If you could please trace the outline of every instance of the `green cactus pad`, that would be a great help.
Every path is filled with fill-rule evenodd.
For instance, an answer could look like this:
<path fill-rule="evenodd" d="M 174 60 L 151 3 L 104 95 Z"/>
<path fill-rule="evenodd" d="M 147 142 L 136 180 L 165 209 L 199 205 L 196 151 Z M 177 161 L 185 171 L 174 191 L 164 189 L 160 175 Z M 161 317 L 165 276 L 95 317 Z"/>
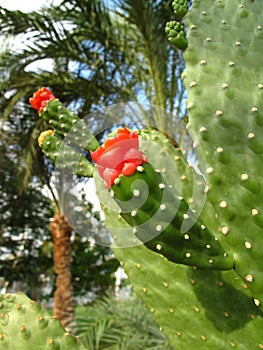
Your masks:
<path fill-rule="evenodd" d="M 204 350 L 229 350 L 234 348 L 244 350 L 257 350 L 263 347 L 263 337 L 262 332 L 263 320 L 261 311 L 246 294 L 242 281 L 233 270 L 227 271 L 198 270 L 179 264 L 172 263 L 160 255 L 153 252 L 142 245 L 134 247 L 113 248 L 115 255 L 120 261 L 128 275 L 133 289 L 144 302 L 159 324 L 161 329 L 168 338 L 174 349 L 187 350 L 191 349 Z M 118 241 L 123 241 L 123 235 L 129 231 L 132 236 L 132 230 L 125 221 L 109 210 L 105 208 L 106 222 L 107 226 L 116 240 L 116 246 L 120 245 Z"/>
<path fill-rule="evenodd" d="M 58 99 L 54 100 L 50 100 L 40 114 L 41 117 L 55 130 L 56 134 L 62 138 L 66 137 L 70 138 L 71 142 L 76 144 L 79 147 L 81 147 L 86 150 L 96 150 L 99 145 L 98 141 L 96 139 L 89 130 L 86 125 L 84 121 L 82 120 L 70 110 L 63 105 Z"/>
<path fill-rule="evenodd" d="M 257 304 L 263 303 L 263 254 L 262 250 L 263 194 L 262 160 L 263 140 L 263 76 L 262 72 L 263 42 L 263 4 L 262 0 L 248 1 L 204 0 L 200 1 L 196 0 L 185 18 L 185 22 L 189 29 L 188 38 L 189 45 L 184 55 L 186 62 L 186 73 L 184 81 L 188 93 L 189 129 L 195 139 L 199 140 L 206 157 L 208 184 L 208 198 L 216 213 L 215 223 L 218 222 L 217 231 L 221 234 L 220 243 L 232 251 L 235 261 L 235 270 L 242 278 L 246 286 L 246 291 L 256 299 Z M 205 224 L 213 219 L 206 214 L 201 216 Z"/>
<path fill-rule="evenodd" d="M 121 210 L 120 212 L 122 216 L 131 226 L 136 236 L 145 246 L 158 253 L 161 254 L 171 261 L 197 267 L 203 269 L 229 269 L 233 268 L 233 259 L 232 255 L 225 251 L 220 244 L 202 223 L 192 218 L 189 207 L 184 199 L 180 197 L 175 189 L 165 183 L 159 172 L 157 172 L 151 164 L 147 163 L 138 167 L 136 172 L 131 176 L 120 176 L 117 182 L 112 188 L 115 198 Z M 188 231 L 183 233 L 181 229 L 184 220 L 192 220 L 191 227 Z"/>
<path fill-rule="evenodd" d="M 60 322 L 56 317 L 52 317 L 45 309 L 22 293 L 15 294 L 0 295 L 0 349 L 7 350 L 27 350 L 31 349 L 44 350 L 84 350 L 85 348 L 79 339 L 70 334 L 65 331 Z"/>
<path fill-rule="evenodd" d="M 40 142 L 40 146 L 45 155 L 59 168 L 70 170 L 74 174 L 85 177 L 92 177 L 94 170 L 94 166 L 83 156 L 74 148 L 64 143 L 61 137 L 60 137 L 55 133 L 51 133 L 41 137 L 44 139 Z"/>

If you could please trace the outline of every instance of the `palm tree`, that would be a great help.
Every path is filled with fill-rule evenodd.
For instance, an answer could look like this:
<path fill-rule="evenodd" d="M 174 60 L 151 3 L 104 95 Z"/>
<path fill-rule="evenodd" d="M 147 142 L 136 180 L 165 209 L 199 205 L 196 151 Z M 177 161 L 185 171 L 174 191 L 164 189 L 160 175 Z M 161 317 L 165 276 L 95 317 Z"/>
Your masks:
<path fill-rule="evenodd" d="M 9 11 L 0 7 L 0 29 L 2 34 L 8 36 L 13 35 L 18 36 L 24 45 L 20 50 L 8 49 L 0 54 L 0 108 L 2 120 L 13 120 L 15 124 L 19 118 L 25 122 L 31 120 L 30 127 L 24 141 L 24 153 L 21 169 L 22 188 L 26 188 L 34 175 L 35 160 L 40 157 L 36 145 L 37 134 L 48 127 L 29 110 L 28 99 L 37 88 L 47 85 L 54 91 L 57 97 L 74 110 L 82 117 L 106 104 L 113 104 L 117 102 L 136 101 L 156 104 L 170 110 L 170 119 L 159 118 L 156 123 L 157 128 L 168 131 L 173 128 L 175 114 L 181 113 L 181 104 L 184 94 L 180 77 L 184 67 L 180 53 L 170 46 L 164 34 L 164 25 L 172 16 L 169 0 L 114 0 L 114 8 L 106 6 L 102 0 L 64 0 L 60 5 L 47 8 L 43 7 L 40 12 L 23 13 L 19 11 Z M 62 310 L 61 306 L 69 305 L 67 311 L 60 313 L 60 317 L 66 319 L 65 325 L 70 324 L 73 318 L 73 305 L 70 269 L 70 239 L 72 230 L 66 223 L 58 206 L 51 227 L 55 250 L 54 256 L 57 275 L 58 297 L 55 301 L 55 310 Z M 42 156 L 42 165 L 38 169 L 38 175 L 44 183 L 49 183 L 46 160 Z M 46 59 L 53 64 L 49 71 L 32 69 L 32 65 Z M 102 117 L 98 120 L 90 119 L 89 123 L 92 130 L 102 130 L 107 121 Z"/>

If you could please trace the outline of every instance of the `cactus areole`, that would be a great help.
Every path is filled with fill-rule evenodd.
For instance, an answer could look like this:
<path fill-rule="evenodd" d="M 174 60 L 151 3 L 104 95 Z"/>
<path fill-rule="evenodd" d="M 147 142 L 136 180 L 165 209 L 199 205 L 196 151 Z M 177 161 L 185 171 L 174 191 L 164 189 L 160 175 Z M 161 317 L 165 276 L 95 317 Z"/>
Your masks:
<path fill-rule="evenodd" d="M 38 90 L 34 93 L 33 97 L 29 99 L 29 101 L 33 109 L 36 109 L 40 114 L 46 105 L 48 101 L 56 99 L 52 92 L 47 88 L 46 87 L 42 87 L 42 88 Z"/>
<path fill-rule="evenodd" d="M 147 162 L 147 158 L 143 152 L 139 151 L 139 142 L 138 135 L 135 131 L 131 131 L 127 128 L 121 128 L 116 130 L 115 136 L 107 138 L 103 146 L 101 146 L 95 151 L 90 153 L 93 160 L 98 166 L 98 171 L 101 177 L 103 178 L 105 187 L 108 189 L 113 185 L 115 180 L 121 175 L 130 176 L 136 171 L 137 167 L 146 162 Z"/>

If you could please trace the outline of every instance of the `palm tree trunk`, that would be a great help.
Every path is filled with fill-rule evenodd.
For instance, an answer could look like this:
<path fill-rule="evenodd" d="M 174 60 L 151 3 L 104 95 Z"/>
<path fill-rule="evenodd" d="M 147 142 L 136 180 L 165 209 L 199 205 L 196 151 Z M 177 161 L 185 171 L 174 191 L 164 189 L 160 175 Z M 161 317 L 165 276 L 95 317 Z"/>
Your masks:
<path fill-rule="evenodd" d="M 70 270 L 71 260 L 71 253 L 70 240 L 72 232 L 72 228 L 67 221 L 61 212 L 54 214 L 53 219 L 50 224 L 50 230 L 52 235 L 54 247 L 54 264 L 56 276 L 56 290 L 54 296 L 54 313 L 61 321 L 66 330 L 68 331 L 72 330 L 75 324 L 74 305 L 72 278 Z"/>

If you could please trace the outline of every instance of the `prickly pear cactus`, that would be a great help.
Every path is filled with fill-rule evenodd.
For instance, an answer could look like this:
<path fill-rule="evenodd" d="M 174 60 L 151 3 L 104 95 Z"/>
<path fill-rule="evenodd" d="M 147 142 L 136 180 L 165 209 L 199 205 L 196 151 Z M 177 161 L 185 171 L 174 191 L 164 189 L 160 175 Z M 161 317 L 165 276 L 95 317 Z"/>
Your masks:
<path fill-rule="evenodd" d="M 79 339 L 68 333 L 67 334 L 57 318 L 53 317 L 44 309 L 38 304 L 30 299 L 24 293 L 18 293 L 16 294 L 12 294 L 0 295 L 0 349 L 9 350 L 13 349 L 20 350 L 36 349 L 39 350 L 84 350 L 85 348 L 81 343 Z"/>
<path fill-rule="evenodd" d="M 114 252 L 123 265 L 136 292 L 154 314 L 161 327 L 175 349 L 244 349 L 254 350 L 263 348 L 263 318 L 262 309 L 263 297 L 262 210 L 262 193 L 263 107 L 262 97 L 263 85 L 262 65 L 263 49 L 263 2 L 259 0 L 194 0 L 190 10 L 187 14 L 188 0 L 173 0 L 176 20 L 167 24 L 166 31 L 171 42 L 185 50 L 186 71 L 184 81 L 188 93 L 189 131 L 194 140 L 198 142 L 204 154 L 206 167 L 202 170 L 206 181 L 205 192 L 208 198 L 189 226 L 187 222 L 196 209 L 191 206 L 191 192 L 196 186 L 196 179 L 182 154 L 162 138 L 157 131 L 139 132 L 141 147 L 139 151 L 136 135 L 120 132 L 122 141 L 128 138 L 129 142 L 122 147 L 114 146 L 115 139 L 110 138 L 104 146 L 90 148 L 93 159 L 98 165 L 98 171 L 94 175 L 99 196 L 102 202 L 106 218 L 106 224 L 114 239 Z M 174 167 L 179 173 L 182 185 L 179 190 Z M 151 237 L 144 236 L 149 230 L 140 230 L 145 223 L 150 228 Z M 53 115 L 55 130 L 60 128 L 58 117 Z M 162 152 L 166 152 L 173 161 L 167 164 Z M 166 221 L 158 215 L 166 211 Z M 166 188 L 168 200 L 163 202 Z M 152 151 L 156 144 L 160 152 Z M 176 208 L 175 215 L 168 216 Z M 187 41 L 184 32 L 186 25 Z"/>

